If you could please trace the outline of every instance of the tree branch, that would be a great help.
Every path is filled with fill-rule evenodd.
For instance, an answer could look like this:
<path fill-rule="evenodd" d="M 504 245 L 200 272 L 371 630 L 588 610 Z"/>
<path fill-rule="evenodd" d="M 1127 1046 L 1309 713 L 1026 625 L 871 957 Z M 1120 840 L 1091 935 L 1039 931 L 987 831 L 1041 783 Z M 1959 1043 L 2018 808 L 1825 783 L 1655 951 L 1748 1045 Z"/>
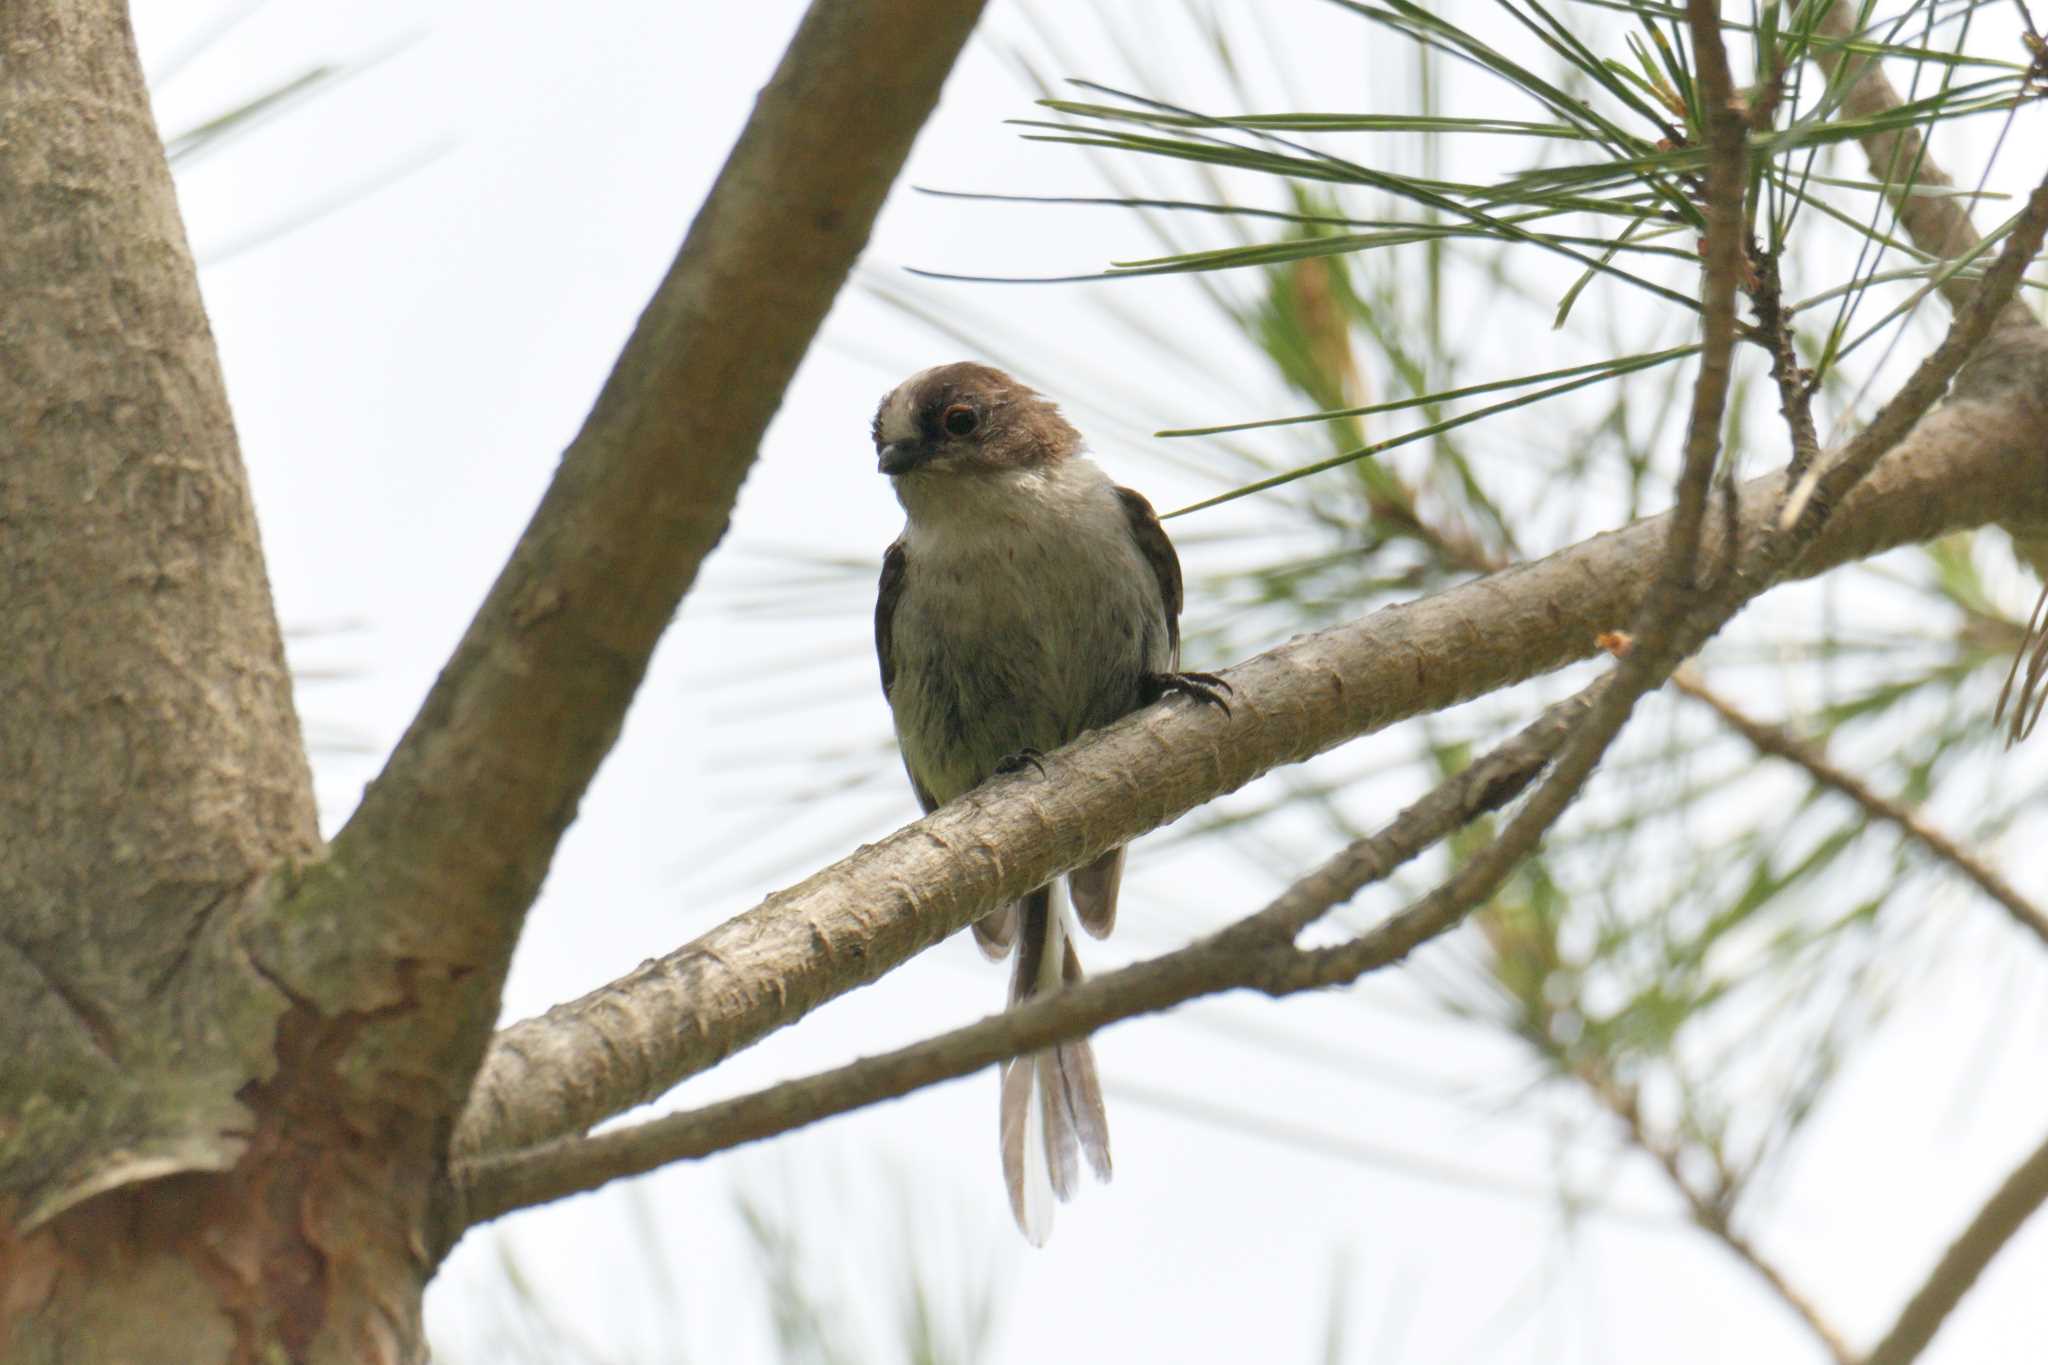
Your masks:
<path fill-rule="evenodd" d="M 1875 819 L 1892 825 L 1939 860 L 1954 868 L 2004 909 L 2017 924 L 2048 945 L 2048 915 L 2026 898 L 1996 870 L 1923 818 L 1917 811 L 1876 791 L 1856 775 L 1832 763 L 1821 747 L 1796 737 L 1782 727 L 1757 721 L 1682 669 L 1672 680 L 1677 689 L 1706 705 L 1759 752 L 1785 760 L 1804 770 L 1812 780 L 1849 798 Z"/>
<path fill-rule="evenodd" d="M 1900 1313 L 1892 1328 L 1867 1355 L 1862 1365 L 1905 1365 L 1917 1358 L 1994 1257 L 2048 1199 L 2048 1140 L 2044 1140 L 2007 1178 L 1947 1250 L 1926 1281 Z"/>
<path fill-rule="evenodd" d="M 1838 1365 L 1864 1365 L 1847 1341 L 1804 1292 L 1796 1287 L 1782 1269 L 1732 1224 L 1729 1210 L 1734 1190 L 1724 1185 L 1711 1193 L 1700 1189 L 1686 1173 L 1681 1147 L 1651 1131 L 1643 1118 L 1638 1091 L 1593 1066 L 1558 1057 L 1559 1064 L 1589 1090 L 1600 1104 L 1624 1123 L 1630 1143 L 1656 1163 L 1668 1183 L 1685 1203 L 1692 1222 L 1753 1271 L 1816 1338 Z"/>
<path fill-rule="evenodd" d="M 1595 653 L 1597 636 L 1629 621 L 1664 547 L 1670 519 L 1655 516 L 1523 565 L 1290 642 L 1233 668 L 1234 710 L 1157 706 L 1083 738 L 1052 757 L 1053 780 L 998 781 L 864 849 L 616 982 L 499 1032 L 457 1133 L 457 1152 L 504 1150 L 579 1131 L 657 1095 L 839 994 L 870 981 L 967 924 L 980 913 L 1285 763 L 1298 762 L 1362 734 L 1543 674 Z M 2048 522 L 2048 343 L 2033 331 L 1998 333 L 1940 411 L 1929 417 L 1845 499 L 1837 513 L 1777 578 L 1817 574 L 1842 563 L 1992 521 Z M 1742 485 L 1736 496 L 1739 528 L 1768 526 L 1785 496 L 1784 477 L 1773 474 Z M 1715 516 L 1702 531 L 1702 554 L 1715 563 L 1732 553 L 1728 526 Z"/>
<path fill-rule="evenodd" d="M 981 1067 L 1199 996 L 1248 986 L 1280 994 L 1341 983 L 1399 959 L 1456 921 L 1411 907 L 1360 936 L 1367 949 L 1339 972 L 1304 973 L 1296 968 L 1308 957 L 1293 946 L 1293 937 L 1322 914 L 1478 817 L 1511 801 L 1542 770 L 1610 680 L 1603 678 L 1547 709 L 1528 726 L 1406 808 L 1381 832 L 1356 842 L 1301 879 L 1262 910 L 1187 947 L 1096 978 L 921 1043 L 739 1098 L 593 1137 L 565 1139 L 514 1152 L 482 1156 L 456 1167 L 445 1227 L 450 1240 L 477 1223 L 629 1176 L 773 1135 L 971 1072 Z"/>
<path fill-rule="evenodd" d="M 451 1110 L 460 1105 L 488 1034 L 511 946 L 587 783 L 612 744 L 656 642 L 725 526 L 739 486 L 788 382 L 867 237 L 874 217 L 982 7 L 982 0 L 818 0 L 810 8 L 522 538 L 416 718 L 321 864 L 305 871 L 256 944 L 276 972 L 323 1010 L 364 1009 L 366 996 L 422 1003 L 358 1046 L 354 1063 L 432 1079 Z"/>
<path fill-rule="evenodd" d="M 1885 197 L 1916 246 L 1934 260 L 1953 260 L 1966 256 L 1982 242 L 1963 199 L 1952 195 L 1915 193 L 1915 189 L 1953 190 L 1955 182 L 1928 152 L 1920 131 L 1910 128 L 1872 132 L 1861 139 L 1870 173 L 1884 188 Z M 1854 54 L 1845 44 L 1859 35 L 1854 24 L 1855 7 L 1844 0 L 1836 0 L 1822 16 L 1816 32 L 1829 41 L 1813 43 L 1810 53 L 1832 82 L 1847 82 L 1841 109 L 1852 118 L 1869 118 L 1892 112 L 1904 103 L 1883 71 L 1879 56 Z M 1950 276 L 1937 287 L 1953 308 L 1961 308 L 1972 294 L 1975 281 L 1960 273 Z M 2003 306 L 2000 324 L 2038 326 L 2038 320 L 2015 298 Z"/>

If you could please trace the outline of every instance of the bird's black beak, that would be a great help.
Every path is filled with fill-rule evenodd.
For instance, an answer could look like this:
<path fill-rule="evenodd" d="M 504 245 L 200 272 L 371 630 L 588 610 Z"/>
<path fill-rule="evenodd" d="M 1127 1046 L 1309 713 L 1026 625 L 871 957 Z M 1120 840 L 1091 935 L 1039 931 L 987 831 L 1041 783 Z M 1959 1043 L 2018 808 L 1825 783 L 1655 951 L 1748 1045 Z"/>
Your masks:
<path fill-rule="evenodd" d="M 923 443 L 914 438 L 890 442 L 881 446 L 878 452 L 878 469 L 882 474 L 894 476 L 909 472 L 922 462 L 930 453 Z"/>

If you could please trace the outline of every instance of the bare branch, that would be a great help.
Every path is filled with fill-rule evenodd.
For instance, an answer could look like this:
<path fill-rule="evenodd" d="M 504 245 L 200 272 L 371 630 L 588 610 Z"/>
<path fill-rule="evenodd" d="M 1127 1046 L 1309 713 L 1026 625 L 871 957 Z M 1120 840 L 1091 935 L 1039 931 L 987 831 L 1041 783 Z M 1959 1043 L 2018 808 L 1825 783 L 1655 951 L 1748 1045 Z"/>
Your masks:
<path fill-rule="evenodd" d="M 1549 671 L 1594 653 L 1598 635 L 1630 621 L 1667 542 L 1669 517 L 1655 517 L 1476 581 L 1287 643 L 1232 669 L 1233 715 L 1167 704 L 1086 736 L 1051 758 L 1056 781 L 998 782 L 857 853 L 619 981 L 499 1033 L 456 1137 L 458 1153 L 521 1147 L 580 1130 L 649 1099 L 845 991 L 873 980 L 987 909 L 1285 763 L 1297 762 L 1352 738 Z M 2000 332 L 1947 402 L 1856 487 L 1820 533 L 1771 579 L 1816 574 L 1844 562 L 1994 521 L 2048 524 L 2048 481 L 2040 473 L 2048 432 L 2048 348 L 2038 333 Z M 1739 527 L 1768 526 L 1785 493 L 1783 476 L 1765 476 L 1738 489 Z M 1718 516 L 1703 531 L 1702 554 L 1716 563 L 1734 552 Z"/>
<path fill-rule="evenodd" d="M 1691 1220 L 1752 1270 L 1805 1325 L 1839 1365 L 1861 1365 L 1860 1357 L 1805 1293 L 1794 1285 L 1784 1271 L 1731 1223 L 1730 1210 L 1731 1189 L 1703 1190 L 1686 1174 L 1681 1148 L 1652 1131 L 1643 1118 L 1637 1090 L 1600 1071 L 1560 1059 L 1601 1104 L 1623 1122 L 1630 1142 L 1658 1165 L 1672 1189 L 1685 1201 Z"/>
<path fill-rule="evenodd" d="M 1603 679 L 1545 710 L 1535 721 L 1407 808 L 1377 835 L 1358 841 L 1304 877 L 1262 910 L 1186 948 L 1099 977 L 922 1043 L 739 1098 L 594 1137 L 566 1139 L 516 1152 L 483 1156 L 457 1167 L 447 1227 L 451 1237 L 482 1221 L 684 1159 L 700 1157 L 966 1074 L 995 1062 L 1206 994 L 1250 986 L 1279 995 L 1344 982 L 1397 960 L 1455 923 L 1455 918 L 1403 910 L 1361 938 L 1372 946 L 1339 968 L 1307 973 L 1294 968 L 1307 959 L 1291 942 L 1302 927 L 1474 819 L 1514 798 L 1545 766 L 1607 681 Z"/>
<path fill-rule="evenodd" d="M 1547 710 L 1519 734 L 1439 784 L 1378 835 L 1357 841 L 1320 867 L 1299 879 L 1263 910 L 1243 922 L 1247 931 L 1289 943 L 1333 908 L 1348 901 L 1365 886 L 1385 879 L 1402 864 L 1481 814 L 1501 808 L 1521 794 L 1571 734 L 1570 725 L 1612 681 L 1609 674 Z"/>
<path fill-rule="evenodd" d="M 1721 33 L 1718 0 L 1688 0 L 1687 14 L 1697 68 L 1698 98 L 1705 129 L 1707 168 L 1703 198 L 1707 224 L 1703 253 L 1701 358 L 1688 423 L 1669 542 L 1658 577 L 1634 622 L 1636 668 L 1623 667 L 1624 684 L 1597 709 L 1632 708 L 1635 698 L 1625 697 L 1631 673 L 1642 672 L 1642 687 L 1655 686 L 1672 664 L 1662 663 L 1666 641 L 1677 629 L 1681 601 L 1692 592 L 1709 489 L 1721 448 L 1722 428 L 1732 376 L 1738 294 L 1746 259 L 1747 121 L 1736 98 Z"/>
<path fill-rule="evenodd" d="M 1922 1287 L 1905 1306 L 1889 1332 L 1867 1355 L 1862 1365 L 1906 1365 L 1917 1358 L 1994 1257 L 2048 1199 L 2048 1140 L 2044 1140 L 2007 1178 L 1947 1250 Z"/>
<path fill-rule="evenodd" d="M 2026 898 L 1996 870 L 1927 821 L 1911 807 L 1878 793 L 1860 778 L 1833 763 L 1819 746 L 1800 739 L 1781 727 L 1755 720 L 1683 669 L 1672 678 L 1677 689 L 1710 707 L 1721 719 L 1760 752 L 1790 762 L 1804 770 L 1816 782 L 1849 798 L 1875 819 L 1890 824 L 1964 876 L 2007 912 L 2016 923 L 2048 945 L 2048 915 Z"/>

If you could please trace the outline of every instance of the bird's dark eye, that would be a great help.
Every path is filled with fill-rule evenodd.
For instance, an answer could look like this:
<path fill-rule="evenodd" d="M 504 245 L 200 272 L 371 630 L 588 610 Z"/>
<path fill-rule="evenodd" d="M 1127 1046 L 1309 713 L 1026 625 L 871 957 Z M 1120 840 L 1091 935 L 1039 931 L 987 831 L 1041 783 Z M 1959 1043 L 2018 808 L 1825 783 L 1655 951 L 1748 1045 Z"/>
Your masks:
<path fill-rule="evenodd" d="M 953 436 L 962 437 L 972 434 L 978 426 L 978 416 L 972 407 L 966 404 L 955 404 L 945 408 L 941 419 L 944 429 Z"/>

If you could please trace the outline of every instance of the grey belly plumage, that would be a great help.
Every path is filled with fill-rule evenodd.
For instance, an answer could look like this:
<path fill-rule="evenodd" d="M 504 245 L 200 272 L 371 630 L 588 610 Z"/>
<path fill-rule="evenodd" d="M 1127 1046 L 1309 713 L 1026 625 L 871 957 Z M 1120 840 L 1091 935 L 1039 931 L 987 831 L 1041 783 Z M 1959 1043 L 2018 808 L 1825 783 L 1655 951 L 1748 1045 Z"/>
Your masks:
<path fill-rule="evenodd" d="M 1084 732 L 1117 719 L 1144 701 L 1141 678 L 1171 667 L 1166 622 L 1151 575 L 1103 575 L 1095 582 L 1076 581 L 1072 563 L 1051 569 L 1043 593 L 1007 597 L 1022 609 L 1004 611 L 964 587 L 972 575 L 921 574 L 913 562 L 895 617 L 896 679 L 890 698 L 907 770 L 925 795 L 941 804 L 983 782 L 1002 760 L 1028 748 L 1049 752 Z"/>

